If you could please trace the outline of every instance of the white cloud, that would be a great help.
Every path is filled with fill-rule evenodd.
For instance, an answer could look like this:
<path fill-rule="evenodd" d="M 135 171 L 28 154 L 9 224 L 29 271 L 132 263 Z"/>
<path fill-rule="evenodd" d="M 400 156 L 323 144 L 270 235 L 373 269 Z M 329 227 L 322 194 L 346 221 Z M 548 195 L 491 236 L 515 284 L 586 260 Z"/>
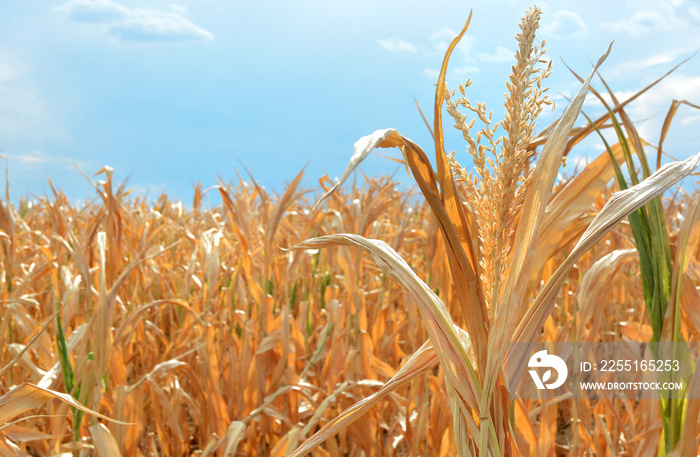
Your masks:
<path fill-rule="evenodd" d="M 557 38 L 561 39 L 568 38 L 579 38 L 585 35 L 588 30 L 588 27 L 581 17 L 576 13 L 569 11 L 561 10 L 554 13 L 552 22 L 551 22 L 541 28 L 542 34 L 546 37 Z"/>
<path fill-rule="evenodd" d="M 673 99 L 686 99 L 692 101 L 700 100 L 700 76 L 689 76 L 685 74 L 678 73 L 670 75 L 635 101 L 632 106 L 636 104 L 640 114 L 644 114 L 648 116 L 659 116 L 663 119 Z"/>
<path fill-rule="evenodd" d="M 24 169 L 35 170 L 49 165 L 53 168 L 60 167 L 65 169 L 69 169 L 76 165 L 82 168 L 86 166 L 85 162 L 65 157 L 52 156 L 40 150 L 30 152 L 21 154 L 7 154 L 6 156 L 11 165 L 14 163 Z"/>
<path fill-rule="evenodd" d="M 514 53 L 506 47 L 502 46 L 498 46 L 495 52 L 491 54 L 492 53 L 481 52 L 478 56 L 480 60 L 485 62 L 502 63 L 506 63 L 514 60 Z"/>
<path fill-rule="evenodd" d="M 395 52 L 400 52 L 417 53 L 417 47 L 411 43 L 400 39 L 394 38 L 388 38 L 386 39 L 377 40 L 377 43 L 384 48 L 390 51 Z"/>
<path fill-rule="evenodd" d="M 677 73 L 670 75 L 655 86 L 630 103 L 625 110 L 637 127 L 641 137 L 654 144 L 658 140 L 664 120 L 673 99 L 700 100 L 700 76 L 690 76 L 685 74 Z M 690 116 L 686 118 L 676 117 L 673 123 L 677 128 L 672 127 L 671 132 L 679 136 L 685 135 L 680 127 L 687 126 L 691 130 L 697 114 L 694 109 L 682 106 L 679 112 L 691 112 Z M 584 103 L 584 109 L 590 114 L 598 115 L 603 113 L 603 106 L 594 96 L 589 94 Z M 615 92 L 616 97 L 621 103 L 634 95 L 636 91 Z M 610 97 L 606 92 L 603 96 L 607 103 L 612 106 L 612 102 Z M 693 134 L 687 137 L 696 141 L 697 135 Z"/>
<path fill-rule="evenodd" d="M 451 41 L 457 37 L 458 33 L 451 28 L 442 28 L 428 36 L 428 41 L 424 43 L 413 43 L 397 38 L 389 38 L 377 40 L 377 43 L 384 48 L 393 52 L 401 52 L 431 54 L 435 53 L 442 56 L 446 51 Z M 474 37 L 465 34 L 460 41 L 455 50 L 463 55 L 467 63 L 474 63 L 477 61 L 472 57 L 468 56 L 474 42 Z"/>
<path fill-rule="evenodd" d="M 140 43 L 157 43 L 200 42 L 213 40 L 213 34 L 208 31 L 193 24 L 183 16 L 187 9 L 178 5 L 170 5 L 172 12 L 153 9 L 127 8 L 111 0 L 72 0 L 54 9 L 60 12 L 66 14 L 71 21 L 96 24 L 105 27 L 111 37 L 123 42 Z"/>
<path fill-rule="evenodd" d="M 447 49 L 450 43 L 458 34 L 457 32 L 450 28 L 444 28 L 437 31 L 430 35 L 430 40 L 432 44 L 433 49 L 443 54 Z"/>
<path fill-rule="evenodd" d="M 617 32 L 624 32 L 635 38 L 658 32 L 685 33 L 692 33 L 697 31 L 697 22 L 700 18 L 700 8 L 697 1 L 675 0 L 660 1 L 656 0 L 637 0 L 633 2 L 628 2 L 634 12 L 631 17 L 613 22 L 605 22 L 600 25 L 601 28 L 607 29 Z M 696 36 L 683 37 L 682 41 L 692 43 Z"/>
<path fill-rule="evenodd" d="M 196 26 L 178 14 L 157 12 L 152 10 L 134 10 L 131 19 L 123 23 L 112 26 L 110 32 L 114 36 L 124 41 L 131 42 L 173 42 L 206 41 L 213 39 L 213 35 L 209 32 Z"/>
<path fill-rule="evenodd" d="M 573 94 L 571 90 L 563 89 L 554 93 L 550 94 L 550 99 L 556 103 L 569 103 L 573 97 Z"/>
<path fill-rule="evenodd" d="M 55 8 L 56 11 L 67 13 L 70 19 L 77 22 L 100 23 L 123 20 L 128 16 L 130 11 L 126 8 L 110 0 L 72 0 L 64 4 Z"/>
<path fill-rule="evenodd" d="M 604 110 L 603 105 L 597 97 L 591 93 L 588 93 L 585 98 L 584 102 L 583 107 L 591 111 L 596 110 Z M 636 93 L 633 91 L 620 91 L 615 92 L 615 96 L 620 102 L 626 100 Z M 613 106 L 614 104 L 610 95 L 606 91 L 600 92 L 599 92 L 605 101 L 609 106 Z M 629 109 L 626 110 L 629 112 Z"/>
<path fill-rule="evenodd" d="M 466 76 L 467 77 L 472 74 L 481 72 L 481 69 L 479 67 L 468 65 L 465 66 L 457 68 L 451 70 L 454 74 L 455 76 L 462 77 L 462 78 Z"/>
<path fill-rule="evenodd" d="M 33 79 L 31 66 L 22 55 L 0 50 L 0 137 L 36 138 L 41 137 L 65 138 L 66 134 L 59 126 L 60 122 L 53 116 L 35 83 Z"/>
<path fill-rule="evenodd" d="M 604 22 L 600 24 L 601 28 L 610 30 L 616 32 L 625 32 L 636 39 L 653 31 L 673 31 L 686 26 L 687 22 L 682 17 L 678 17 L 673 6 L 659 1 L 653 8 L 636 11 L 629 19 L 625 19 L 613 22 Z"/>
<path fill-rule="evenodd" d="M 379 45 L 392 52 L 419 53 L 423 55 L 444 55 L 451 41 L 459 34 L 450 28 L 443 28 L 431 34 L 426 43 L 413 43 L 397 38 L 391 38 L 376 40 Z M 478 61 L 474 57 L 470 57 L 469 52 L 474 42 L 474 37 L 464 36 L 460 41 L 455 51 L 462 54 L 461 62 L 453 57 L 447 76 L 461 79 L 465 76 L 482 71 L 476 65 Z M 506 48 L 498 46 L 495 54 L 482 53 L 485 61 L 500 62 L 503 58 L 503 51 L 511 54 Z M 428 67 L 422 71 L 423 75 L 433 81 L 437 80 L 440 70 Z"/>
<path fill-rule="evenodd" d="M 700 20 L 700 8 L 699 8 L 695 6 L 692 6 L 688 8 L 688 12 L 691 16 L 692 17 L 697 20 Z"/>
<path fill-rule="evenodd" d="M 459 80 L 463 82 L 465 79 L 469 78 L 475 74 L 481 72 L 481 68 L 470 65 L 465 65 L 460 67 L 450 67 L 446 78 L 449 87 L 449 81 Z M 439 69 L 425 68 L 422 72 L 424 76 L 435 83 L 439 76 Z"/>
<path fill-rule="evenodd" d="M 674 61 L 678 57 L 679 51 L 677 50 L 667 52 L 653 55 L 640 59 L 627 61 L 617 65 L 611 69 L 609 73 L 613 75 L 621 75 L 628 74 L 633 75 L 638 72 L 659 65 L 667 64 Z"/>
<path fill-rule="evenodd" d="M 693 116 L 688 116 L 683 118 L 679 121 L 681 125 L 686 126 L 698 123 L 700 122 L 700 115 L 691 115 Z"/>
<path fill-rule="evenodd" d="M 431 68 L 425 68 L 422 73 L 429 79 L 432 80 L 436 80 L 439 76 L 439 70 Z"/>
<path fill-rule="evenodd" d="M 457 37 L 458 33 L 451 28 L 442 28 L 433 33 L 428 38 L 430 42 L 426 45 L 428 49 L 442 56 L 446 51 L 450 43 Z M 470 55 L 470 54 L 475 38 L 467 34 L 462 37 L 455 49 L 455 51 L 460 53 L 465 57 L 465 61 L 471 63 L 477 62 Z M 419 47 L 423 49 L 424 45 Z"/>

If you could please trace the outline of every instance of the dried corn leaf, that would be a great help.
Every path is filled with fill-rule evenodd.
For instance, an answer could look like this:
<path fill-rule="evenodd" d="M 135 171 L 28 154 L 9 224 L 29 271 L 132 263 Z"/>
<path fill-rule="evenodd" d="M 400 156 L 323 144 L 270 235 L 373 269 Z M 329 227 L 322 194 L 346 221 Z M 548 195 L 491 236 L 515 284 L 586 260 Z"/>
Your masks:
<path fill-rule="evenodd" d="M 375 393 L 361 400 L 329 422 L 322 428 L 298 447 L 290 457 L 300 457 L 307 454 L 314 448 L 353 423 L 363 415 L 379 401 L 420 374 L 432 369 L 438 361 L 438 357 L 429 341 L 426 341 L 409 359 L 394 376 Z"/>
<path fill-rule="evenodd" d="M 245 423 L 238 421 L 232 421 L 227 430 L 226 434 L 223 439 L 223 457 L 230 457 L 235 455 L 239 444 L 242 439 L 246 429 Z"/>
<path fill-rule="evenodd" d="M 105 457 L 121 457 L 121 453 L 114 437 L 104 424 L 99 423 L 88 427 L 92 436 L 92 441 L 100 456 Z"/>
<path fill-rule="evenodd" d="M 512 341 L 523 342 L 532 342 L 552 310 L 560 287 L 574 263 L 597 242 L 631 213 L 644 205 L 692 172 L 700 163 L 700 153 L 683 161 L 667 164 L 639 184 L 614 194 L 593 221 L 566 259 L 558 268 L 542 289 L 516 329 Z M 522 374 L 526 364 L 526 355 L 531 350 L 530 345 L 512 345 L 508 352 L 508 359 L 514 361 L 516 369 L 509 374 L 509 388 L 513 391 Z"/>
<path fill-rule="evenodd" d="M 70 395 L 43 388 L 33 384 L 27 383 L 23 383 L 0 397 L 0 424 L 3 424 L 15 417 L 29 410 L 40 406 L 52 399 L 58 399 L 74 407 L 99 418 L 124 425 L 130 424 L 115 420 L 103 415 L 84 406 L 71 397 Z"/>
<path fill-rule="evenodd" d="M 693 258 L 700 242 L 700 199 L 694 202 L 690 207 L 687 215 L 681 226 L 677 240 L 677 246 L 673 266 L 671 290 L 671 295 L 664 320 L 663 335 L 662 339 L 665 341 L 674 341 L 673 336 L 680 334 L 681 321 L 680 304 L 684 280 L 689 264 Z"/>
<path fill-rule="evenodd" d="M 541 234 L 537 242 L 536 255 L 533 260 L 534 263 L 531 270 L 535 276 L 540 274 L 543 266 L 555 253 L 564 248 L 572 237 L 579 237 L 583 231 L 577 222 L 585 212 L 590 210 L 595 201 L 607 186 L 614 174 L 614 169 L 611 165 L 609 155 L 604 152 L 566 183 L 564 186 L 548 204 L 542 221 Z M 623 160 L 624 156 L 621 146 L 617 144 L 612 148 L 618 161 Z M 538 283 L 540 278 L 536 278 Z"/>
<path fill-rule="evenodd" d="M 697 435 L 698 430 L 697 425 L 700 415 L 700 369 L 696 369 L 700 364 L 700 357 L 695 363 L 695 370 L 688 386 L 687 401 L 683 427 L 681 437 L 676 447 L 670 454 L 670 456 L 677 457 L 696 457 L 698 448 Z"/>
<path fill-rule="evenodd" d="M 480 298 L 479 282 L 475 272 L 475 262 L 471 244 L 471 236 L 467 231 L 466 222 L 453 210 L 451 215 L 444 205 L 439 192 L 435 173 L 425 152 L 413 141 L 401 135 L 394 129 L 383 129 L 361 138 L 354 144 L 354 153 L 345 171 L 336 185 L 323 195 L 314 206 L 314 209 L 341 186 L 354 170 L 369 154 L 373 149 L 396 147 L 402 151 L 417 183 L 437 219 L 448 249 L 446 249 L 454 283 L 457 290 L 468 332 L 474 341 L 486 341 L 489 324 L 488 315 Z M 486 364 L 486 345 L 476 344 L 474 348 L 476 354 L 477 366 L 481 369 Z"/>
<path fill-rule="evenodd" d="M 439 298 L 416 274 L 400 255 L 384 241 L 369 239 L 353 234 L 339 234 L 309 239 L 293 248 L 317 248 L 343 245 L 356 246 L 370 253 L 377 264 L 384 273 L 401 285 L 409 292 L 416 302 L 434 347 L 443 366 L 448 380 L 470 408 L 476 408 L 478 399 L 481 393 L 481 387 L 468 354 L 469 349 L 463 343 L 447 308 Z"/>

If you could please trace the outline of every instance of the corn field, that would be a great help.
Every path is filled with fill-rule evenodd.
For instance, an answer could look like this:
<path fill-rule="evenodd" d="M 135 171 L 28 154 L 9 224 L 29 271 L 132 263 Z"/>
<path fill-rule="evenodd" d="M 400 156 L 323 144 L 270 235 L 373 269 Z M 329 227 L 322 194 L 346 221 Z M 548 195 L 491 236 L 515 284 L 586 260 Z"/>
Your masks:
<path fill-rule="evenodd" d="M 629 101 L 614 100 L 607 115 L 573 128 L 593 72 L 558 124 L 536 132 L 535 118 L 547 101 L 543 82 L 552 68 L 538 68 L 545 48 L 532 46 L 539 13 L 533 8 L 522 21 L 517 65 L 510 82 L 501 140 L 485 107 L 467 101 L 469 82 L 459 87 L 460 98 L 444 84 L 449 55 L 467 26 L 449 48 L 438 83 L 433 126 L 436 171 L 421 147 L 392 129 L 381 130 L 358 141 L 350 165 L 338 184 L 324 176 L 313 186 L 302 186 L 302 172 L 279 194 L 271 194 L 255 182 L 223 183 L 209 191 L 195 186 L 191 205 L 162 196 L 150 203 L 113 180 L 113 170 L 105 166 L 94 179 L 95 197 L 77 206 L 51 184 L 51 195 L 13 200 L 9 183 L 0 207 L 1 276 L 0 287 L 0 455 L 11 456 L 382 456 L 522 455 L 527 456 L 687 456 L 699 453 L 700 374 L 691 378 L 688 398 L 673 405 L 654 400 L 586 399 L 528 400 L 510 398 L 501 368 L 506 360 L 524 357 L 506 347 L 509 341 L 592 342 L 697 341 L 700 336 L 700 194 L 663 191 L 695 170 L 700 155 L 665 167 L 653 166 L 656 150 L 639 137 L 624 108 Z M 340 185 L 374 147 L 397 147 L 418 188 L 406 189 L 387 177 L 367 177 L 362 184 Z M 618 141 L 583 168 L 564 168 L 565 178 L 555 179 L 566 154 L 595 131 L 616 130 Z M 444 108 L 467 143 L 474 171 L 460 165 L 462 152 L 446 153 L 441 140 Z M 669 261 L 662 272 L 647 270 L 643 234 L 659 234 L 648 248 Z M 663 306 L 649 292 L 649 280 L 668 277 Z M 671 101 L 658 151 L 677 109 L 684 101 Z M 216 192 L 222 204 L 206 208 L 205 192 Z M 478 133 L 461 108 L 484 125 Z"/>

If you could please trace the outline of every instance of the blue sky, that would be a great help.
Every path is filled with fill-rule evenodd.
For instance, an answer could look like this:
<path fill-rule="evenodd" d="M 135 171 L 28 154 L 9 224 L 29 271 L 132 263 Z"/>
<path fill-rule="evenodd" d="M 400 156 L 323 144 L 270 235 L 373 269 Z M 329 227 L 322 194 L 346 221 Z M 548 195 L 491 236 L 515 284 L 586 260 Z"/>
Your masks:
<path fill-rule="evenodd" d="M 205 188 L 216 184 L 218 176 L 227 181 L 248 169 L 262 185 L 280 191 L 306 164 L 306 183 L 313 187 L 324 172 L 333 177 L 342 174 L 357 139 L 378 129 L 392 127 L 422 145 L 433 156 L 430 137 L 415 108 L 414 99 L 430 114 L 435 80 L 445 47 L 473 10 L 472 26 L 453 57 L 447 83 L 453 88 L 470 77 L 474 82 L 467 94 L 474 100 L 486 102 L 500 118 L 506 79 L 513 61 L 518 20 L 531 3 L 523 1 L 323 1 L 285 2 L 221 0 L 178 1 L 138 0 L 28 0 L 2 3 L 0 21 L 0 154 L 7 158 L 12 196 L 47 193 L 47 177 L 73 199 L 85 199 L 95 192 L 74 166 L 92 175 L 105 165 L 112 166 L 119 181 L 127 176 L 136 192 L 156 197 L 161 191 L 190 203 L 194 183 L 200 181 Z M 617 2 L 593 0 L 538 3 L 544 12 L 538 37 L 547 40 L 548 56 L 554 60 L 554 75 L 548 80 L 558 111 L 544 113 L 539 124 L 543 127 L 553 120 L 579 86 L 560 58 L 583 75 L 614 40 L 613 50 L 601 72 L 620 97 L 627 97 L 700 48 L 700 2 L 686 0 Z M 700 105 L 700 56 L 695 57 L 628 109 L 646 139 L 655 144 L 672 98 L 683 98 Z M 681 107 L 664 149 L 680 159 L 700 150 L 700 111 Z M 376 154 L 361 168 L 369 175 L 397 172 L 397 179 L 408 183 L 404 170 Z M 572 158 L 597 155 L 601 145 L 591 142 L 575 150 Z M 450 134 L 447 146 L 467 162 L 459 134 Z M 591 99 L 583 109 L 592 114 L 600 113 L 601 106 Z"/>

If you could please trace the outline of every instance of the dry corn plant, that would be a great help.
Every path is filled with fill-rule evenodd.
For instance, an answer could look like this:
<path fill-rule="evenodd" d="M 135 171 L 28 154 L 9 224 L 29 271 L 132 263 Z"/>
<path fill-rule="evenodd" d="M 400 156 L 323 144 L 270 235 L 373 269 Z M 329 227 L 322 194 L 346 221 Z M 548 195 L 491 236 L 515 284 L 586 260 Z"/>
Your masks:
<path fill-rule="evenodd" d="M 258 185 L 221 186 L 226 205 L 203 210 L 204 191 L 196 187 L 192 210 L 163 196 L 153 203 L 130 199 L 122 189 L 111 189 L 108 182 L 95 184 L 100 196 L 77 208 L 62 195 L 3 206 L 16 224 L 1 235 L 12 258 L 1 284 L 0 359 L 9 361 L 20 357 L 2 377 L 2 394 L 26 382 L 69 393 L 63 366 L 71 366 L 73 387 L 84 384 L 91 354 L 82 342 L 91 333 L 100 290 L 93 286 L 88 296 L 81 270 L 97 285 L 101 279 L 101 244 L 106 242 L 105 258 L 113 254 L 121 232 L 121 265 L 105 277 L 111 285 L 140 253 L 157 254 L 131 269 L 118 292 L 110 329 L 114 343 L 107 372 L 101 380 L 100 412 L 129 424 L 94 422 L 86 416 L 78 423 L 70 405 L 50 401 L 10 420 L 0 432 L 1 455 L 46 456 L 78 451 L 83 455 L 285 455 L 333 417 L 365 396 L 378 392 L 428 336 L 408 293 L 386 279 L 372 260 L 351 249 L 287 252 L 278 249 L 310 236 L 348 231 L 388 242 L 443 300 L 458 323 L 461 313 L 449 274 L 445 246 L 429 208 L 385 178 L 369 178 L 365 188 L 337 189 L 324 212 L 315 212 L 295 180 L 283 195 L 274 198 Z M 578 261 L 544 329 L 547 341 L 593 341 L 619 327 L 620 338 L 650 339 L 651 328 L 644 319 L 643 298 L 627 232 L 622 225 Z M 401 378 L 391 381 L 366 416 L 324 443 L 314 454 L 385 455 L 455 455 L 446 386 L 435 353 L 423 360 L 432 367 L 400 389 L 388 392 Z M 651 455 L 660 435 L 658 403 L 568 401 L 551 405 L 532 401 L 514 403 L 515 433 L 530 445 L 527 455 L 558 454 L 584 455 L 592 449 L 601 456 L 612 446 L 622 447 L 628 455 Z M 574 246 L 577 229 L 581 233 L 614 192 L 605 185 L 613 173 L 602 173 L 605 156 L 555 187 L 552 198 L 576 206 L 568 189 L 595 189 L 581 220 L 575 220 L 563 239 L 552 237 L 561 248 L 540 269 L 545 281 Z M 667 203 L 672 245 L 681 237 L 679 231 L 697 198 L 689 195 Z M 697 339 L 698 306 L 683 305 L 682 312 L 689 313 L 689 334 Z M 111 239 L 105 236 L 109 207 L 118 211 Z M 690 280 L 684 283 L 682 301 L 698 296 Z M 60 327 L 54 318 L 54 294 L 63 304 Z M 697 278 L 700 262 L 696 252 L 687 268 Z M 568 416 L 579 426 L 576 434 L 559 419 Z M 562 221 L 545 219 L 544 226 L 554 227 Z M 323 177 L 320 185 L 329 190 L 332 181 Z M 177 249 L 160 250 L 178 241 Z M 42 334 L 42 322 L 52 322 Z"/>
<path fill-rule="evenodd" d="M 696 201 L 686 210 L 687 217 L 679 224 L 678 235 L 675 245 L 670 245 L 666 219 L 661 199 L 657 197 L 628 217 L 640 264 L 640 276 L 646 310 L 652 330 L 651 342 L 664 341 L 682 343 L 690 340 L 689 321 L 681 316 L 681 301 L 683 283 L 692 284 L 692 277 L 688 271 L 689 262 L 697 248 L 700 212 L 700 201 Z M 601 101 L 608 111 L 627 165 L 631 185 L 640 182 L 635 165 L 633 153 L 637 156 L 643 178 L 647 178 L 652 174 L 644 150 L 645 144 L 624 109 L 619 111 L 622 124 L 601 95 L 591 88 L 591 92 Z M 684 431 L 684 414 L 686 401 L 695 395 L 695 391 L 687 390 L 686 398 L 672 399 L 660 394 L 660 405 L 663 427 L 663 432 L 659 444 L 659 455 L 668 455 L 679 443 L 682 434 L 694 436 L 694 426 L 686 422 Z M 664 122 L 657 149 L 656 168 L 660 167 L 663 143 L 670 127 L 671 122 L 680 105 L 685 104 L 696 109 L 700 107 L 684 100 L 674 100 Z M 616 161 L 611 159 L 620 189 L 627 189 L 629 185 Z M 678 345 L 673 357 L 679 360 L 687 358 L 689 353 L 687 345 Z M 685 454 L 692 455 L 695 447 L 691 444 L 694 440 L 687 439 L 681 445 Z M 613 103 L 620 104 L 614 93 L 601 77 Z M 683 308 L 686 313 L 698 304 L 686 301 Z M 612 158 L 612 149 L 601 134 L 602 140 Z M 676 252 L 672 259 L 671 251 L 673 247 Z M 693 292 L 687 292 L 688 297 L 694 297 Z"/>
<path fill-rule="evenodd" d="M 427 338 L 414 307 L 404 307 L 404 292 L 383 277 L 377 267 L 352 251 L 292 254 L 278 249 L 309 237 L 345 230 L 384 239 L 441 288 L 442 265 L 428 262 L 441 248 L 427 210 L 387 178 L 368 179 L 367 188 L 336 193 L 325 214 L 315 210 L 299 186 L 301 174 L 276 198 L 255 183 L 218 186 L 224 204 L 203 210 L 205 193 L 197 186 L 191 210 L 163 195 L 154 204 L 129 197 L 124 185 L 115 186 L 110 168 L 99 172 L 105 179 L 94 184 L 98 197 L 80 206 L 72 205 L 62 192 L 14 206 L 8 194 L 1 207 L 2 273 L 0 277 L 0 360 L 10 361 L 0 380 L 1 406 L 0 455 L 16 456 L 93 455 L 283 455 L 309 436 L 319 423 L 373 391 Z M 346 430 L 337 446 L 358 453 L 377 453 L 396 445 L 418 454 L 425 444 L 440 445 L 449 426 L 441 412 L 448 406 L 447 394 L 439 389 L 440 373 L 428 373 L 408 391 L 377 406 L 376 413 L 392 420 L 367 422 Z M 79 401 L 119 422 L 99 422 L 77 412 Z M 404 403 L 419 405 L 419 424 L 401 415 Z M 26 382 L 57 393 L 69 404 L 50 401 Z M 403 440 L 382 441 L 383 427 L 388 427 Z M 331 180 L 323 178 L 320 185 L 329 188 Z"/>
<path fill-rule="evenodd" d="M 505 120 L 495 124 L 482 103 L 471 103 L 464 97 L 469 83 L 459 87 L 462 97 L 453 101 L 444 80 L 451 53 L 468 28 L 469 21 L 450 45 L 445 56 L 436 89 L 433 126 L 437 172 L 432 167 L 424 151 L 417 144 L 392 129 L 380 130 L 357 141 L 351 161 L 337 184 L 317 204 L 332 194 L 374 148 L 398 147 L 439 224 L 465 329 L 457 326 L 445 304 L 389 245 L 382 241 L 348 233 L 312 238 L 296 246 L 297 250 L 336 246 L 354 246 L 368 252 L 383 272 L 407 289 L 416 303 L 430 338 L 378 392 L 349 408 L 296 449 L 292 456 L 301 456 L 354 421 L 385 396 L 440 362 L 449 396 L 457 455 L 507 456 L 523 454 L 545 455 L 527 439 L 533 434 L 523 429 L 524 408 L 513 405 L 508 396 L 522 375 L 530 349 L 555 305 L 559 291 L 576 261 L 614 229 L 616 225 L 691 172 L 700 164 L 700 155 L 661 167 L 646 179 L 611 196 L 587 227 L 567 227 L 565 222 L 578 219 L 612 175 L 612 166 L 604 161 L 594 161 L 584 172 L 589 180 L 572 180 L 569 188 L 553 196 L 553 189 L 562 160 L 567 150 L 592 130 L 571 131 L 593 76 L 611 50 L 601 57 L 560 119 L 540 138 L 535 138 L 536 117 L 548 100 L 542 82 L 551 69 L 537 67 L 545 50 L 534 44 L 541 11 L 533 6 L 521 21 L 515 65 L 507 85 Z M 443 147 L 442 110 L 443 103 L 467 142 L 467 150 L 474 160 L 475 172 L 466 172 L 452 155 L 447 155 Z M 541 286 L 542 267 L 554 254 L 565 247 L 567 239 L 579 239 Z M 475 121 L 458 112 L 463 106 L 485 125 L 478 133 L 472 134 Z M 534 146 L 544 142 L 536 164 Z M 507 374 L 504 369 L 508 360 L 516 369 Z M 507 345 L 511 342 L 532 342 L 528 345 Z M 506 132 L 499 139 L 496 128 Z"/>
<path fill-rule="evenodd" d="M 389 129 L 359 140 L 349 171 L 375 146 L 399 147 L 427 202 L 419 202 L 387 177 L 367 178 L 364 187 L 343 188 L 323 176 L 319 186 L 329 192 L 322 209 L 297 176 L 281 195 L 272 195 L 252 179 L 207 190 L 195 187 L 192 209 L 163 195 L 152 203 L 130 196 L 124 184 L 115 185 L 111 168 L 100 170 L 95 198 L 77 207 L 51 185 L 52 195 L 13 204 L 8 191 L 0 205 L 0 366 L 0 454 L 16 457 L 69 455 L 174 456 L 289 456 L 302 442 L 301 454 L 337 431 L 313 455 L 453 455 L 459 453 L 543 455 L 655 455 L 664 427 L 659 401 L 575 400 L 552 402 L 508 399 L 504 357 L 521 360 L 504 345 L 515 332 L 523 341 L 649 341 L 653 336 L 629 224 L 613 225 L 693 166 L 692 161 L 664 168 L 623 193 L 608 185 L 616 173 L 606 152 L 569 178 L 554 182 L 562 156 L 595 128 L 589 126 L 569 130 L 582 99 L 581 92 L 562 119 L 532 139 L 535 118 L 546 99 L 542 81 L 550 69 L 537 63 L 543 49 L 534 50 L 535 9 L 524 20 L 516 69 L 508 90 L 508 120 L 497 124 L 506 136 L 500 141 L 484 107 L 445 90 L 445 60 L 436 99 L 435 118 L 437 173 L 419 146 Z M 664 203 L 674 270 L 665 326 L 680 327 L 686 341 L 700 339 L 700 295 L 692 283 L 700 277 L 698 194 L 682 195 Z M 442 149 L 441 107 L 445 103 L 478 166 L 471 175 Z M 679 448 L 684 457 L 696 453 L 698 400 L 688 400 Z M 372 258 L 353 248 L 287 251 L 278 249 L 314 237 L 307 245 L 356 244 L 372 252 Z M 208 192 L 219 192 L 223 203 L 208 209 L 204 203 Z M 622 142 L 609 147 L 617 162 L 626 160 Z M 480 133 L 458 110 L 485 121 Z M 592 121 L 598 129 L 610 125 L 610 114 Z M 610 108 L 624 120 L 622 108 L 639 94 Z M 92 411 L 119 420 L 115 422 L 83 414 Z M 700 391 L 698 371 L 691 388 Z M 544 145 L 536 164 L 532 152 Z"/>

